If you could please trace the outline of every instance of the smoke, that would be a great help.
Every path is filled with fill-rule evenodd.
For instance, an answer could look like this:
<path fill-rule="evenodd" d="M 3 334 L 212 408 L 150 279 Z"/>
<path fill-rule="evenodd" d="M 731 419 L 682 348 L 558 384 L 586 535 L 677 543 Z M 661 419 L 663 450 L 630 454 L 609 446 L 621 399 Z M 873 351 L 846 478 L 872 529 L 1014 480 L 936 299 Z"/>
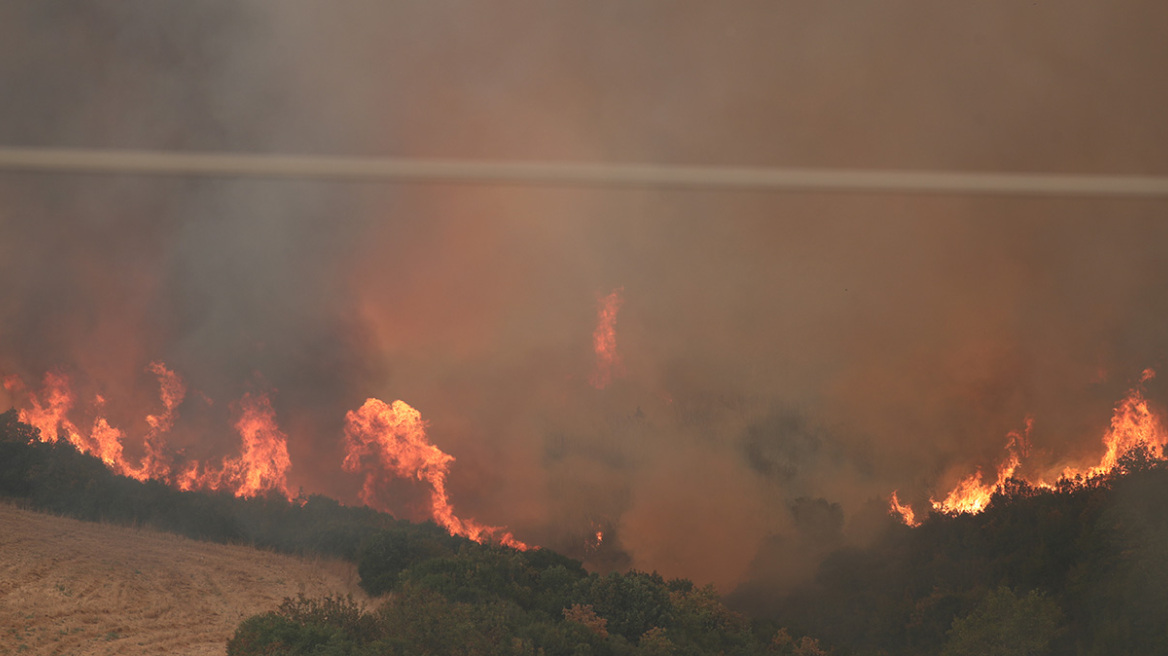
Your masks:
<path fill-rule="evenodd" d="M 344 417 L 370 397 L 403 400 L 426 417 L 429 442 L 454 457 L 445 485 L 453 511 L 607 568 L 634 567 L 756 591 L 797 584 L 826 551 L 876 531 L 892 490 L 913 507 L 1002 456 L 1006 437 L 1034 417 L 1027 467 L 1051 467 L 1099 452 L 1113 407 L 1146 368 L 1162 366 L 1168 344 L 1163 201 L 529 188 L 485 185 L 377 185 L 24 174 L 0 174 L 0 372 L 35 384 L 47 370 L 68 373 L 85 400 L 100 392 L 110 424 L 142 437 L 160 408 L 151 362 L 165 362 L 188 386 L 167 441 L 193 459 L 233 458 L 240 448 L 230 408 L 247 394 L 268 395 L 291 462 L 288 485 L 358 503 L 363 477 L 342 470 Z M 348 3 L 344 6 L 210 2 L 94 8 L 68 12 L 34 1 L 0 7 L 0 89 L 0 142 L 11 145 L 727 165 L 1168 174 L 1162 67 L 1168 48 L 1156 29 L 1168 16 L 1159 3 L 957 6 L 900 1 L 871 7 L 825 3 L 594 3 L 546 8 L 517 3 Z M 597 298 L 623 288 L 616 340 L 625 375 L 595 389 Z M 1164 407 L 1165 391 L 1158 378 L 1145 386 L 1154 409 Z M 398 512 L 407 517 L 421 502 L 403 486 Z M 73 423 L 91 425 L 79 405 Z"/>

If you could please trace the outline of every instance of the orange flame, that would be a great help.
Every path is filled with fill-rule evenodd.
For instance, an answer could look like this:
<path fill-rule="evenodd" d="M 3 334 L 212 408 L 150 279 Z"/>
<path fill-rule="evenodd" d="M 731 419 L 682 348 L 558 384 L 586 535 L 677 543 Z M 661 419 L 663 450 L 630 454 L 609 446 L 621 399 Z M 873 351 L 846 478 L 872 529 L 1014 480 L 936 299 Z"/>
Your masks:
<path fill-rule="evenodd" d="M 162 435 L 170 431 L 176 417 L 176 409 L 185 397 L 186 387 L 180 377 L 159 361 L 151 362 L 147 369 L 156 375 L 160 386 L 160 397 L 164 406 L 164 412 L 160 415 L 147 415 L 146 420 L 150 428 L 145 439 L 145 455 L 139 469 L 135 472 L 126 473 L 142 481 L 146 478 L 164 478 L 170 475 L 170 467 L 164 457 Z"/>
<path fill-rule="evenodd" d="M 1146 450 L 1153 459 L 1164 459 L 1168 432 L 1143 395 L 1141 385 L 1155 377 L 1155 372 L 1149 368 L 1142 372 L 1138 383 L 1116 407 L 1108 429 L 1102 438 L 1104 452 L 1097 465 L 1072 466 L 1064 468 L 1056 479 L 1063 485 L 1081 485 L 1088 481 L 1112 475 L 1125 456 L 1140 449 Z M 931 500 L 934 510 L 947 514 L 978 513 L 987 507 L 994 493 L 1005 489 L 1006 482 L 1014 477 L 1026 453 L 1033 419 L 1028 417 L 1024 433 L 1011 433 L 1007 448 L 1010 456 L 998 467 L 996 479 L 993 483 L 983 483 L 980 470 L 963 479 L 941 501 Z M 1055 487 L 1052 483 L 1039 477 L 1034 479 L 1021 479 L 1032 488 L 1051 489 Z M 902 511 L 894 491 L 891 502 L 892 510 L 906 517 Z"/>
<path fill-rule="evenodd" d="M 453 457 L 429 442 L 425 433 L 426 425 L 418 411 L 402 401 L 396 400 L 390 405 L 371 397 L 357 410 L 346 414 L 345 439 L 346 455 L 342 467 L 349 472 L 365 471 L 366 475 L 360 498 L 372 508 L 388 510 L 379 498 L 378 492 L 385 473 L 426 482 L 430 488 L 430 513 L 434 521 L 454 534 L 464 536 L 478 542 L 492 540 L 517 549 L 526 550 L 528 546 L 500 527 L 485 526 L 470 519 L 461 519 L 455 515 L 446 490 L 446 479 Z"/>
<path fill-rule="evenodd" d="M 912 527 L 918 526 L 921 523 L 915 519 L 915 514 L 910 506 L 901 504 L 898 498 L 896 489 L 891 493 L 890 502 L 890 506 L 889 510 L 890 514 L 895 514 L 899 516 L 905 525 Z"/>
<path fill-rule="evenodd" d="M 986 509 L 994 493 L 1002 488 L 1005 483 L 1013 476 L 1021 463 L 1021 455 L 1025 454 L 1029 441 L 1029 435 L 1033 426 L 1033 417 L 1027 417 L 1024 433 L 1012 432 L 1008 435 L 1009 439 L 1007 446 L 1010 455 L 998 468 L 996 480 L 991 484 L 982 484 L 982 472 L 979 470 L 962 480 L 942 501 L 930 500 L 933 508 L 939 512 L 950 514 L 959 513 L 976 513 Z"/>
<path fill-rule="evenodd" d="M 205 467 L 201 474 L 199 463 L 195 462 L 178 475 L 176 483 L 180 489 L 228 490 L 237 496 L 250 497 L 269 492 L 278 492 L 290 499 L 294 497 L 287 486 L 286 475 L 291 466 L 286 435 L 278 428 L 269 397 L 265 394 L 253 395 L 248 393 L 239 401 L 240 415 L 234 426 L 242 437 L 241 454 L 238 458 L 227 458 L 219 468 Z"/>
<path fill-rule="evenodd" d="M 27 390 L 15 375 L 5 379 L 5 388 L 10 391 L 23 392 L 28 405 L 18 411 L 18 418 L 22 422 L 40 429 L 41 440 L 50 443 L 64 437 L 80 451 L 98 457 L 114 472 L 141 480 L 152 478 L 165 478 L 169 470 L 160 458 L 159 435 L 169 429 L 173 421 L 174 409 L 181 401 L 184 391 L 181 381 L 161 363 L 155 362 L 148 369 L 158 375 L 163 387 L 163 399 L 167 409 L 163 420 L 148 415 L 147 420 L 153 428 L 147 438 L 147 457 L 136 467 L 125 458 L 123 447 L 125 434 L 119 429 L 110 425 L 102 412 L 106 400 L 100 395 L 95 396 L 94 405 L 96 413 L 89 435 L 83 434 L 67 416 L 76 401 L 67 375 L 55 372 L 46 373 L 40 394 Z"/>
<path fill-rule="evenodd" d="M 37 428 L 44 442 L 66 439 L 80 451 L 100 458 L 113 472 L 141 480 L 154 479 L 168 482 L 183 490 L 223 490 L 246 498 L 274 491 L 292 499 L 286 476 L 291 467 L 286 436 L 278 427 L 270 399 L 266 394 L 245 394 L 235 407 L 239 415 L 234 425 L 241 437 L 241 455 L 226 459 L 217 467 L 194 461 L 175 473 L 165 452 L 163 436 L 172 429 L 187 388 L 179 376 L 160 362 L 152 362 L 146 369 L 158 377 L 163 412 L 145 416 L 149 429 L 144 440 L 145 455 L 136 466 L 127 460 L 123 450 L 125 435 L 102 415 L 105 399 L 96 395 L 94 425 L 87 436 L 67 417 L 76 402 L 67 375 L 51 372 L 46 374 L 40 394 L 26 389 L 18 377 L 10 376 L 3 380 L 4 389 L 24 396 L 25 406 L 18 411 L 18 419 Z M 347 413 L 345 435 L 347 454 L 343 464 L 347 471 L 367 470 L 361 497 L 370 507 L 378 507 L 378 485 L 386 471 L 394 475 L 426 482 L 431 490 L 431 518 L 451 532 L 481 542 L 491 540 L 523 551 L 530 547 L 501 527 L 488 526 L 455 516 L 446 491 L 446 477 L 453 458 L 426 440 L 425 424 L 416 410 L 399 400 L 391 406 L 371 398 L 359 410 Z M 604 536 L 597 531 L 597 544 Z"/>
<path fill-rule="evenodd" d="M 255 397 L 247 393 L 239 403 L 243 413 L 235 425 L 242 438 L 242 453 L 239 459 L 230 461 L 230 465 L 237 474 L 240 485 L 234 489 L 237 495 L 248 497 L 267 491 L 279 491 L 289 498 L 293 497 L 287 486 L 286 475 L 291 466 L 286 436 L 276 425 L 275 414 L 268 396 L 264 394 Z"/>
<path fill-rule="evenodd" d="M 128 466 L 123 453 L 123 445 L 124 435 L 121 430 L 111 426 L 105 417 L 99 416 L 95 418 L 90 435 L 90 443 L 92 447 L 85 451 L 101 459 L 106 466 L 118 473 L 126 475 L 133 475 L 133 470 Z M 143 480 L 137 476 L 133 477 Z"/>
<path fill-rule="evenodd" d="M 9 391 L 25 391 L 31 407 L 21 409 L 18 414 L 19 421 L 39 429 L 42 441 L 53 443 L 63 437 L 80 449 L 86 446 L 77 427 L 67 417 L 68 412 L 72 409 L 75 399 L 70 387 L 68 376 L 54 372 L 49 372 L 44 375 L 43 388 L 39 397 L 35 392 L 25 390 L 21 381 L 14 376 L 6 379 L 5 386 Z"/>
<path fill-rule="evenodd" d="M 615 330 L 617 314 L 623 302 L 623 287 L 616 289 L 606 296 L 600 299 L 600 307 L 598 313 L 598 324 L 593 334 L 593 344 L 597 359 L 597 367 L 590 379 L 591 384 L 598 389 L 603 389 L 609 384 L 614 376 L 620 376 L 623 372 L 623 366 L 619 355 L 616 351 L 616 334 Z"/>
<path fill-rule="evenodd" d="M 1162 458 L 1168 436 L 1161 421 L 1152 411 L 1142 393 L 1141 387 L 1137 386 L 1116 406 L 1109 429 L 1102 439 L 1105 451 L 1098 465 L 1087 469 L 1069 467 L 1063 471 L 1062 478 L 1072 479 L 1077 476 L 1088 479 L 1109 474 L 1124 456 L 1135 449 L 1144 448 L 1155 458 Z M 1154 378 L 1155 372 L 1150 368 L 1144 370 L 1140 378 L 1140 384 Z"/>
<path fill-rule="evenodd" d="M 290 465 L 285 436 L 276 426 L 274 412 L 266 395 L 245 395 L 239 404 L 241 416 L 235 425 L 242 438 L 241 457 L 226 460 L 220 468 L 202 468 L 196 460 L 175 477 L 165 451 L 164 435 L 173 427 L 178 407 L 185 397 L 186 387 L 180 377 L 160 362 L 153 362 L 146 368 L 158 378 L 164 412 L 145 416 L 149 429 L 144 440 L 145 456 L 135 465 L 124 454 L 125 432 L 109 424 L 102 412 L 106 400 L 100 394 L 94 398 L 95 416 L 89 435 L 83 434 L 67 416 L 76 401 L 68 377 L 62 373 L 50 372 L 44 376 L 43 389 L 39 394 L 26 389 L 18 377 L 10 376 L 3 381 L 7 391 L 23 393 L 27 405 L 18 411 L 18 419 L 39 429 L 42 441 L 50 442 L 65 438 L 81 452 L 98 457 L 113 472 L 142 481 L 152 479 L 172 482 L 181 489 L 228 489 L 238 496 L 251 496 L 275 490 L 291 498 L 285 478 Z"/>

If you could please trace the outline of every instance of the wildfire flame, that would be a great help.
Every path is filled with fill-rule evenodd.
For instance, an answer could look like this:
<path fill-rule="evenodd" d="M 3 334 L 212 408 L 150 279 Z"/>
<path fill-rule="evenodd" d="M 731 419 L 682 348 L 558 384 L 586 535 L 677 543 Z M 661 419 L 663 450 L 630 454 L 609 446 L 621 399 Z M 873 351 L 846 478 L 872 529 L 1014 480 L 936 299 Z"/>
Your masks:
<path fill-rule="evenodd" d="M 895 514 L 899 516 L 905 525 L 912 527 L 918 526 L 920 522 L 916 520 L 914 511 L 907 505 L 902 505 L 898 498 L 896 489 L 891 493 L 889 514 Z"/>
<path fill-rule="evenodd" d="M 228 491 L 237 496 L 250 497 L 274 492 L 293 499 L 286 477 L 291 465 L 286 435 L 279 429 L 269 395 L 247 393 L 233 407 L 238 415 L 234 425 L 241 438 L 240 455 L 225 459 L 217 466 L 190 460 L 177 471 L 167 454 L 164 436 L 172 429 L 187 389 L 181 378 L 160 362 L 152 362 L 146 369 L 157 377 L 163 411 L 145 416 L 148 429 L 143 441 L 145 453 L 139 463 L 129 462 L 124 453 L 125 432 L 109 424 L 103 413 L 105 399 L 97 394 L 93 404 L 95 415 L 91 431 L 85 435 L 68 417 L 76 402 L 67 374 L 47 372 L 40 392 L 29 390 L 16 375 L 3 378 L 4 389 L 23 400 L 17 419 L 38 429 L 42 442 L 66 440 L 80 451 L 98 457 L 114 472 L 140 480 L 156 479 L 185 490 Z M 455 515 L 446 491 L 446 478 L 453 458 L 428 441 L 420 413 L 401 400 L 389 405 L 371 397 L 361 408 L 346 414 L 344 470 L 366 472 L 361 498 L 368 506 L 388 511 L 378 498 L 379 487 L 390 475 L 424 482 L 430 487 L 430 517 L 451 532 L 479 542 L 494 541 L 523 551 L 530 548 L 502 527 L 489 526 Z M 597 544 L 604 538 L 598 530 Z M 211 400 L 197 392 L 209 405 Z"/>
<path fill-rule="evenodd" d="M 18 418 L 21 422 L 33 426 L 39 430 L 43 441 L 54 443 L 63 436 L 70 442 L 80 449 L 86 445 L 78 429 L 67 417 L 75 401 L 66 375 L 54 372 L 47 372 L 44 377 L 42 392 L 39 396 L 26 388 L 18 377 L 12 376 L 7 377 L 4 384 L 7 391 L 18 393 L 25 393 L 30 406 L 19 411 Z"/>
<path fill-rule="evenodd" d="M 597 389 L 603 389 L 610 383 L 613 377 L 621 375 L 623 371 L 622 363 L 619 355 L 616 351 L 616 334 L 615 329 L 618 311 L 623 303 L 623 286 L 601 298 L 598 314 L 598 323 L 593 335 L 593 345 L 597 360 L 596 369 L 589 382 Z"/>
<path fill-rule="evenodd" d="M 163 455 L 162 435 L 170 431 L 176 417 L 176 409 L 185 397 L 186 388 L 181 378 L 162 363 L 155 361 L 148 366 L 148 370 L 157 376 L 160 387 L 160 397 L 164 406 L 164 412 L 159 415 L 146 415 L 146 421 L 150 429 L 145 438 L 145 448 L 146 452 L 139 475 L 129 474 L 140 480 L 147 478 L 164 478 L 170 474 L 170 467 Z"/>
<path fill-rule="evenodd" d="M 1057 476 L 1056 483 L 1063 485 L 1081 485 L 1091 480 L 1111 475 L 1126 455 L 1142 449 L 1152 458 L 1164 459 L 1168 435 L 1163 424 L 1150 407 L 1142 392 L 1142 384 L 1155 377 L 1153 369 L 1144 369 L 1138 383 L 1116 407 L 1108 429 L 1102 438 L 1104 452 L 1097 465 L 1065 467 Z M 997 468 L 996 481 L 983 484 L 981 470 L 976 471 L 961 481 L 940 501 L 930 499 L 933 510 L 944 514 L 977 513 L 986 508 L 994 494 L 1003 490 L 1010 479 L 1017 477 L 1017 471 L 1026 455 L 1033 419 L 1028 416 L 1024 433 L 1011 433 L 1006 447 L 1009 455 Z M 904 522 L 911 526 L 918 525 L 911 507 L 900 503 L 894 490 L 890 500 L 890 514 L 899 515 Z M 1055 484 L 1041 477 L 1021 480 L 1033 488 L 1053 489 Z"/>
<path fill-rule="evenodd" d="M 239 401 L 240 416 L 234 426 L 241 436 L 241 455 L 237 458 L 227 458 L 219 468 L 205 467 L 201 474 L 199 463 L 195 462 L 179 474 L 176 483 L 180 489 L 230 490 L 237 496 L 250 497 L 269 492 L 279 492 L 291 500 L 293 496 L 287 485 L 286 474 L 291 467 L 286 435 L 278 429 L 269 397 L 265 394 L 253 395 L 248 393 Z"/>
<path fill-rule="evenodd" d="M 1105 452 L 1098 465 L 1087 469 L 1069 467 L 1063 471 L 1062 477 L 1067 479 L 1097 477 L 1111 472 L 1125 454 L 1140 448 L 1148 449 L 1149 455 L 1162 459 L 1168 435 L 1159 419 L 1152 411 L 1142 393 L 1141 387 L 1137 386 L 1117 405 L 1108 430 L 1103 439 Z M 1140 385 L 1155 377 L 1153 369 L 1144 369 L 1140 379 Z"/>
<path fill-rule="evenodd" d="M 1030 432 L 1033 426 L 1033 417 L 1026 417 L 1025 433 L 1010 432 L 1007 447 L 1010 456 L 998 467 L 996 480 L 991 484 L 983 484 L 980 470 L 962 480 L 942 501 L 930 500 L 932 506 L 936 511 L 949 514 L 960 513 L 978 513 L 988 506 L 994 492 L 1000 489 L 1015 473 L 1021 463 L 1021 456 L 1026 452 Z"/>
<path fill-rule="evenodd" d="M 5 389 L 25 395 L 27 406 L 19 410 L 18 420 L 38 428 L 43 441 L 51 443 L 63 438 L 80 451 L 98 457 L 114 472 L 141 480 L 152 478 L 165 479 L 169 472 L 169 467 L 162 458 L 162 437 L 172 426 L 176 408 L 185 394 L 185 388 L 180 379 L 160 362 L 153 362 L 147 369 L 159 377 L 165 412 L 160 416 L 147 415 L 147 423 L 152 427 L 146 438 L 146 455 L 140 463 L 135 464 L 126 459 L 123 448 L 125 433 L 110 425 L 102 413 L 106 400 L 100 395 L 96 395 L 94 401 L 95 415 L 92 427 L 88 434 L 83 433 L 68 417 L 76 401 L 68 376 L 58 372 L 45 373 L 40 393 L 26 389 L 20 379 L 12 375 L 5 380 Z"/>
<path fill-rule="evenodd" d="M 89 434 L 84 433 L 67 417 L 77 401 L 68 376 L 57 372 L 46 373 L 40 393 L 26 389 L 18 377 L 10 376 L 3 381 L 5 388 L 24 397 L 26 405 L 18 410 L 18 420 L 40 430 L 40 440 L 51 443 L 64 438 L 81 452 L 98 457 L 113 472 L 142 481 L 152 479 L 174 484 L 181 489 L 229 490 L 238 496 L 251 496 L 275 490 L 291 498 L 285 478 L 290 465 L 285 436 L 276 426 L 274 412 L 266 395 L 246 395 L 240 402 L 240 417 L 235 426 L 242 438 L 241 457 L 226 460 L 220 468 L 203 467 L 196 460 L 176 475 L 166 454 L 165 436 L 173 427 L 178 407 L 186 396 L 186 388 L 181 378 L 160 362 L 152 362 L 146 369 L 158 378 L 163 411 L 158 414 L 148 414 L 145 419 L 149 429 L 144 438 L 145 453 L 139 462 L 133 462 L 126 457 L 124 447 L 126 433 L 111 425 L 103 413 L 105 399 L 98 394 L 94 401 L 95 416 Z"/>
<path fill-rule="evenodd" d="M 348 472 L 364 471 L 366 475 L 361 494 L 362 501 L 376 509 L 387 510 L 378 493 L 387 473 L 428 483 L 430 490 L 430 513 L 434 521 L 454 534 L 467 537 L 478 542 L 493 541 L 524 551 L 528 546 L 500 527 L 487 526 L 470 519 L 461 519 L 455 515 L 446 491 L 446 477 L 454 457 L 442 451 L 428 440 L 425 430 L 427 425 L 417 410 L 399 399 L 389 405 L 378 399 L 370 398 L 357 410 L 346 414 L 345 439 L 346 456 L 342 466 Z"/>

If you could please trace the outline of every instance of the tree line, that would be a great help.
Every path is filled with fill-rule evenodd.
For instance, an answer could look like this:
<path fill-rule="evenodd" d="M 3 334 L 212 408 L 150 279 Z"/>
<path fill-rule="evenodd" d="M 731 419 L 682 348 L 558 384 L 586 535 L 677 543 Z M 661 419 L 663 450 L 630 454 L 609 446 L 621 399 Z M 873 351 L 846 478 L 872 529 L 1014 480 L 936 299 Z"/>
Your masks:
<path fill-rule="evenodd" d="M 866 656 L 889 654 L 946 656 L 1056 654 L 1087 656 L 1118 654 L 1162 654 L 1168 651 L 1168 465 L 1146 450 L 1137 449 L 1123 458 L 1113 474 L 1085 481 L 1064 481 L 1053 489 L 1037 489 L 1020 480 L 1010 480 L 981 514 L 931 515 L 916 529 L 892 522 L 872 545 L 838 550 L 821 563 L 813 582 L 795 591 L 752 600 L 758 610 L 799 631 L 829 637 L 836 654 Z"/>
<path fill-rule="evenodd" d="M 348 507 L 319 494 L 289 501 L 278 495 L 245 499 L 223 492 L 180 491 L 157 481 L 141 482 L 112 473 L 98 458 L 80 453 L 67 441 L 41 442 L 36 428 L 20 423 L 14 410 L 0 415 L 0 495 L 28 507 L 87 520 L 152 527 L 201 540 L 251 545 L 287 553 L 335 557 L 356 563 L 362 589 L 381 599 L 375 610 L 363 609 L 349 598 L 287 599 L 277 610 L 244 620 L 227 647 L 232 656 L 283 654 L 540 654 L 548 655 L 725 654 L 785 654 L 808 656 L 825 653 L 814 638 L 795 637 L 768 621 L 753 621 L 725 607 L 712 587 L 701 588 L 684 579 L 666 580 L 655 572 L 590 573 L 577 561 L 547 549 L 520 551 L 452 535 L 432 522 L 412 523 L 363 507 Z"/>
<path fill-rule="evenodd" d="M 701 654 L 894 655 L 1159 654 L 1168 638 L 1168 465 L 1145 450 L 1132 451 L 1111 476 L 1038 490 L 1014 479 L 995 495 L 986 511 L 975 515 L 932 515 L 912 529 L 891 520 L 871 545 L 839 548 L 821 563 L 812 582 L 793 590 L 753 590 L 731 596 L 732 607 L 752 609 L 753 620 L 729 608 L 712 588 L 644 572 L 591 574 L 577 561 L 544 548 L 523 552 L 453 536 L 433 523 L 413 524 L 364 507 L 350 507 L 319 495 L 290 501 L 278 496 L 241 499 L 226 493 L 182 492 L 155 481 L 140 482 L 113 474 L 97 458 L 79 453 L 68 442 L 45 443 L 11 411 L 0 415 L 0 495 L 29 507 L 85 519 L 154 527 L 198 539 L 251 545 L 294 554 L 317 554 L 355 562 L 362 587 L 378 601 L 371 609 L 344 598 L 288 599 L 276 610 L 244 620 L 229 644 L 229 654 L 495 654 L 568 655 Z"/>

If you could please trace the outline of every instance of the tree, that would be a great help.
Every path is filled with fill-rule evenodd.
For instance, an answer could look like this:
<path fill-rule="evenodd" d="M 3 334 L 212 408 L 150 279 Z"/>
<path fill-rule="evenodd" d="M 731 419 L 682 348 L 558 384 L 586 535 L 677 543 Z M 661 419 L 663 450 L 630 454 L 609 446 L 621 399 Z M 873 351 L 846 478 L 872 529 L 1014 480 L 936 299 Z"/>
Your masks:
<path fill-rule="evenodd" d="M 1003 586 L 987 594 L 969 614 L 954 621 L 941 656 L 1038 656 L 1049 652 L 1050 644 L 1059 632 L 1063 617 L 1062 612 L 1056 603 L 1034 590 L 1022 597 Z"/>
<path fill-rule="evenodd" d="M 449 535 L 420 526 L 402 526 L 386 529 L 369 538 L 358 553 L 358 572 L 362 588 L 371 595 L 378 595 L 388 592 L 398 585 L 400 576 L 406 569 L 431 560 L 453 556 L 457 544 Z"/>

